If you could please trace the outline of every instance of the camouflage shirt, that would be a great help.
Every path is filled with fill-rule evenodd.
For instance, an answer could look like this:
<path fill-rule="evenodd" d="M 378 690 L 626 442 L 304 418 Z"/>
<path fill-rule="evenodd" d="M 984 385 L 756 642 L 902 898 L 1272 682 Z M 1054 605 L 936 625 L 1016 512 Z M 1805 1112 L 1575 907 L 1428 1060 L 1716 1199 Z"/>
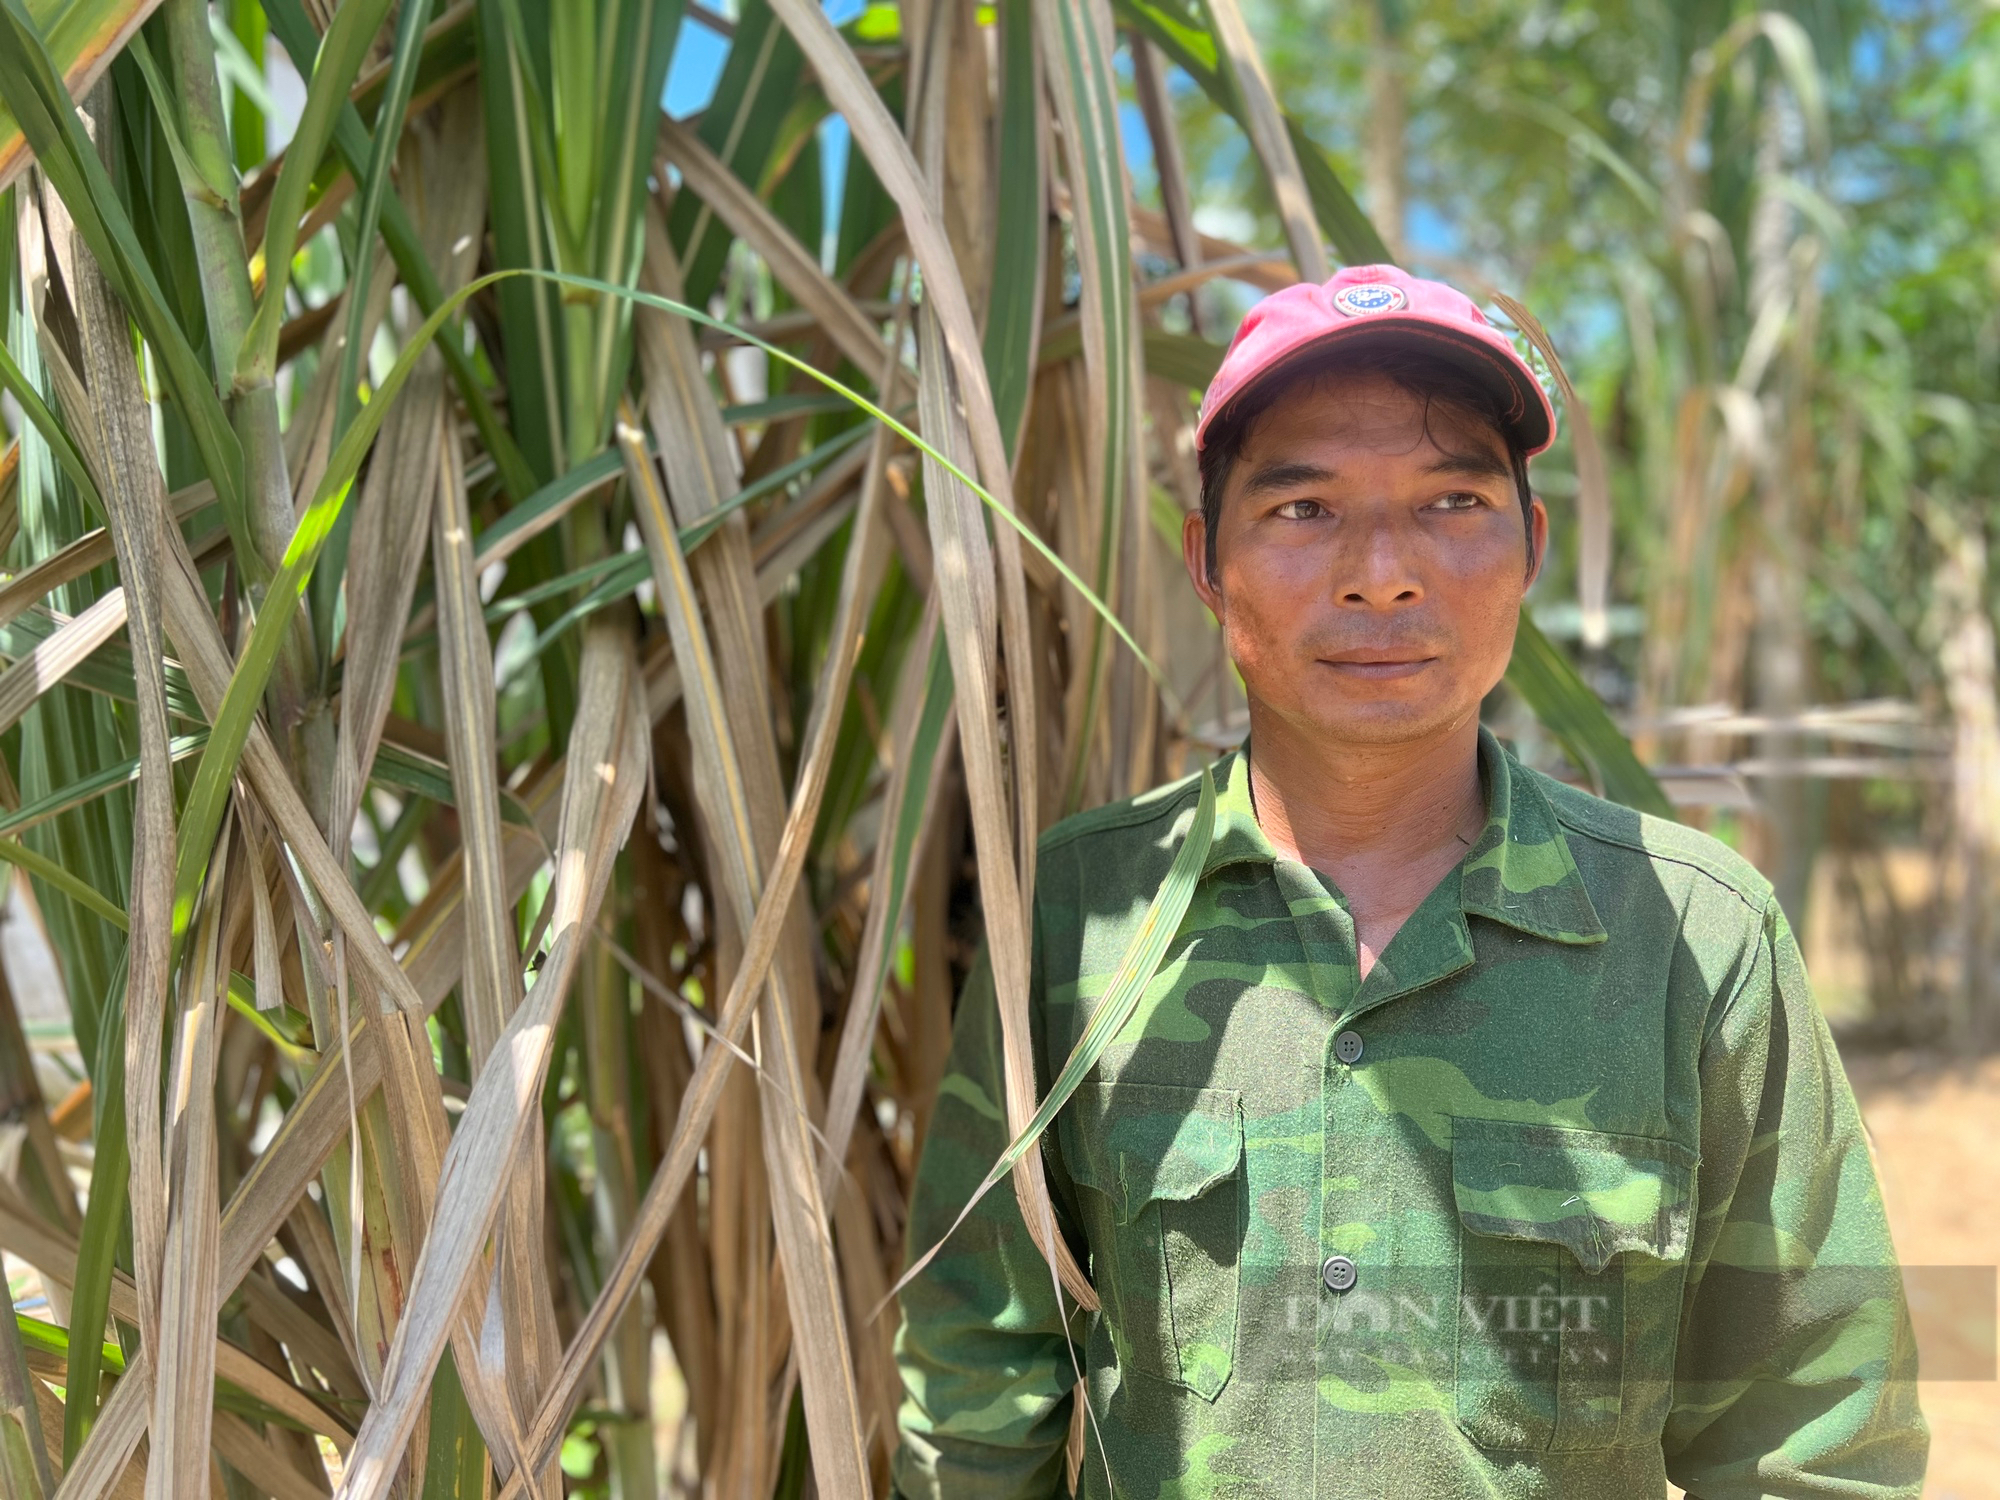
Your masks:
<path fill-rule="evenodd" d="M 1587 796 L 1526 769 L 1482 733 L 1480 760 L 1489 818 L 1475 845 L 1360 978 L 1353 924 L 1341 894 L 1309 867 L 1277 857 L 1256 822 L 1242 753 L 1218 762 L 1215 835 L 1192 903 L 1138 1009 L 1044 1140 L 1044 1158 L 1062 1229 L 1101 1296 L 1102 1312 L 1069 1320 L 1003 1182 L 903 1295 L 901 1495 L 963 1500 L 1060 1494 L 1078 1367 L 1089 1399 L 1080 1487 L 1086 1496 L 1558 1497 L 1583 1500 L 1662 1496 L 1669 1478 L 1698 1498 L 1918 1495 L 1928 1439 L 1916 1404 L 1914 1347 L 1874 1172 L 1855 1104 L 1770 886 L 1709 837 Z M 1081 1033 L 1194 816 L 1193 779 L 1061 823 L 1042 842 L 1032 1003 L 1043 1087 Z M 983 963 L 968 987 L 913 1197 L 911 1251 L 934 1244 L 1005 1145 L 998 1023 Z"/>

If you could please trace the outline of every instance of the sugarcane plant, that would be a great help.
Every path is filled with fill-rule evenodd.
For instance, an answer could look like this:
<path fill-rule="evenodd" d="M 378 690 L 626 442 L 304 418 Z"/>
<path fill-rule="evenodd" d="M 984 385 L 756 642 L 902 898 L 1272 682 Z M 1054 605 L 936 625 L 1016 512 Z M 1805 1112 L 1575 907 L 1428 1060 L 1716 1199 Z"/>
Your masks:
<path fill-rule="evenodd" d="M 0 1455 L 12 1495 L 481 1495 L 881 1493 L 896 1428 L 892 1282 L 904 1258 L 903 1201 L 944 1061 L 956 978 L 983 934 L 1008 1042 L 1012 1188 L 1040 1223 L 1037 1086 L 1027 1047 L 1028 908 L 1038 832 L 1066 814 L 1195 769 L 1235 732 L 1228 667 L 1173 583 L 1196 397 L 1221 355 L 1186 306 L 1214 278 L 1268 288 L 1388 254 L 1323 153 L 1275 101 L 1235 0 L 907 0 L 832 19 L 816 0 L 744 0 L 727 16 L 674 0 L 0 0 L 3 381 L 12 429 L 0 478 L 0 853 L 57 963 L 77 1086 L 57 1099 L 0 984 L 0 1071 L 21 1142 L 0 1167 L 0 1243 L 46 1299 L 0 1338 Z M 1243 125 L 1287 247 L 1259 251 L 1198 234 L 1178 166 L 1169 67 Z M 1565 658 L 1526 622 L 1513 680 L 1593 786 L 1658 811 L 1659 791 Z M 710 102 L 677 120 L 661 104 L 670 64 L 694 27 L 728 49 Z M 1120 48 L 1142 93 L 1162 208 L 1137 205 L 1120 140 Z M 271 79 L 290 71 L 305 95 L 278 150 Z M 1086 1302 L 1090 1283 L 1051 1241 L 1051 1268 Z M 1134 996 L 1158 954 L 1131 954 Z"/>

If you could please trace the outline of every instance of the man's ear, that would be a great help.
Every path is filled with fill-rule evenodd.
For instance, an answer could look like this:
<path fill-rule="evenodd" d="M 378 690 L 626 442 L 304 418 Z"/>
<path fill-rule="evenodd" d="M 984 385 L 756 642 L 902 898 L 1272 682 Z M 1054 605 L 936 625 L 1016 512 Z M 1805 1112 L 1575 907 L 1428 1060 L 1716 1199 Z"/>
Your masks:
<path fill-rule="evenodd" d="M 1219 620 L 1221 612 L 1221 597 L 1219 589 L 1209 575 L 1206 519 L 1202 510 L 1197 509 L 1184 516 L 1182 541 L 1184 565 L 1195 591 L 1201 600 Z"/>
<path fill-rule="evenodd" d="M 1524 588 L 1530 588 L 1538 578 L 1547 557 L 1549 522 L 1545 505 L 1538 495 L 1531 498 L 1528 516 L 1528 539 L 1531 559 Z"/>

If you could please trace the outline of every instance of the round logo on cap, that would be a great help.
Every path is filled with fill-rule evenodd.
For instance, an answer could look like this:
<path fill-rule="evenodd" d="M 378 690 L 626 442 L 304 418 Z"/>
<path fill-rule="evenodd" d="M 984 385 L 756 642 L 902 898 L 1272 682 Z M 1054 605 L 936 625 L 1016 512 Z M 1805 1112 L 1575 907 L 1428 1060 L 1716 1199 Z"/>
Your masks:
<path fill-rule="evenodd" d="M 1387 282 L 1368 282 L 1351 285 L 1338 290 L 1332 299 L 1334 307 L 1346 316 L 1355 316 L 1397 311 L 1408 305 L 1407 296 L 1401 288 Z"/>

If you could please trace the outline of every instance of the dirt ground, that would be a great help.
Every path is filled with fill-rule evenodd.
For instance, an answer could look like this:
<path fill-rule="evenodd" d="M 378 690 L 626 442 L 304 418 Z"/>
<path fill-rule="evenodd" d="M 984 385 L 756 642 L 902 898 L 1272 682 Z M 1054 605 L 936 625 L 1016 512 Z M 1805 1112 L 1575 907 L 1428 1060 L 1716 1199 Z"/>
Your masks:
<path fill-rule="evenodd" d="M 1990 1289 L 1983 1308 L 1970 1305 L 1960 1278 L 1955 1296 L 1942 1290 L 1948 1278 L 1924 1276 L 1924 1266 L 1985 1267 L 1984 1288 L 1992 1288 L 2000 1236 L 2000 1056 L 1969 1063 L 1917 1051 L 1875 1055 L 1861 1051 L 1845 1059 L 1874 1144 L 1899 1257 L 1906 1266 L 1923 1370 L 1956 1373 L 1983 1366 L 1985 1379 L 1922 1380 L 1921 1401 L 1933 1434 L 1926 1500 L 2000 1500 L 2000 1383 L 1994 1379 L 1995 1337 Z"/>

